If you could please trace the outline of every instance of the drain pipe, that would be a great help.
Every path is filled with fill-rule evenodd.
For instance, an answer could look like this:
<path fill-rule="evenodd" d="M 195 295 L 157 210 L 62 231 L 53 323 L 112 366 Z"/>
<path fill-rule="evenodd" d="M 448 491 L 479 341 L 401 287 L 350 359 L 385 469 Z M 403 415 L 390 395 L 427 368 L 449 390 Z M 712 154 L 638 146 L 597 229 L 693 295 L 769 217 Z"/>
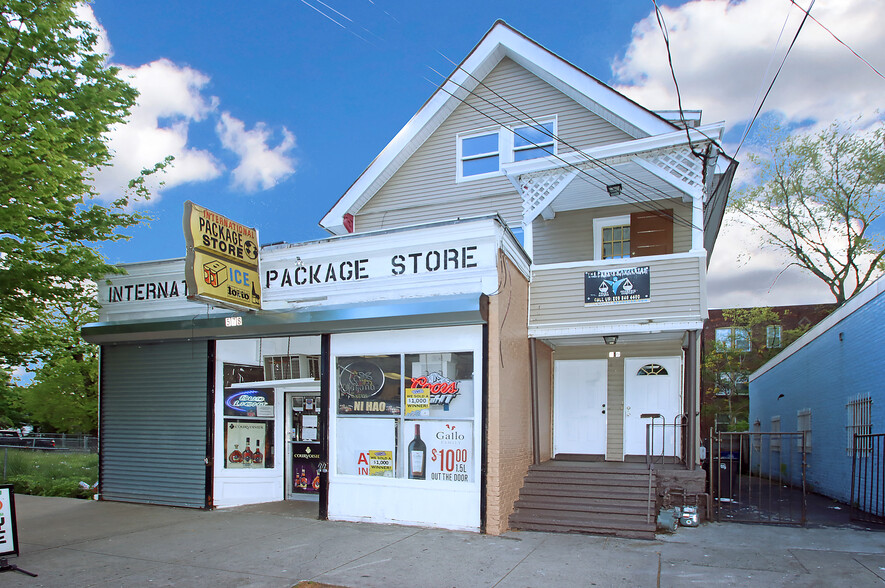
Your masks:
<path fill-rule="evenodd" d="M 539 400 L 536 339 L 529 339 L 530 349 L 530 368 L 531 402 L 532 434 L 532 449 L 533 465 L 538 465 L 540 462 L 540 447 L 539 412 Z"/>
<path fill-rule="evenodd" d="M 687 431 L 687 450 L 686 459 L 689 470 L 693 471 L 697 469 L 697 449 L 696 444 L 698 437 L 698 428 L 697 424 L 698 412 L 697 404 L 699 394 L 698 385 L 698 340 L 699 330 L 688 331 L 689 381 L 689 391 L 686 409 L 688 414 Z"/>

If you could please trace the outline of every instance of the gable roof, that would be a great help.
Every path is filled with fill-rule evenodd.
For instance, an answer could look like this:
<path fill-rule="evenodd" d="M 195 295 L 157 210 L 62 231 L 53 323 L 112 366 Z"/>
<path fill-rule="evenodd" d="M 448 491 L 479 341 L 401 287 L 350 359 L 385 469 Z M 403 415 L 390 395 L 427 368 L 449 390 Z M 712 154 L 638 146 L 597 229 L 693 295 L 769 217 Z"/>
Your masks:
<path fill-rule="evenodd" d="M 597 115 L 636 138 L 672 132 L 679 128 L 659 115 L 639 105 L 600 81 L 499 20 L 492 27 L 464 60 L 364 171 L 320 222 L 320 226 L 334 234 L 345 234 L 347 230 L 344 225 L 344 215 L 357 210 L 375 194 L 403 164 L 446 119 L 492 69 L 503 59 L 507 57 Z"/>

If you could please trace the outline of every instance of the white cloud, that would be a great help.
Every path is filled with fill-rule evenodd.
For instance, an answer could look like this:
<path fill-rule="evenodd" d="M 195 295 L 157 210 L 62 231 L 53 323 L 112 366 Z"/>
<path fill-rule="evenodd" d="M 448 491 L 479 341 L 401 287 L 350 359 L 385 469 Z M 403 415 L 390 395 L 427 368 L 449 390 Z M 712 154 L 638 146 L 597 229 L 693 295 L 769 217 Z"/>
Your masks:
<path fill-rule="evenodd" d="M 680 6 L 662 8 L 668 28 L 672 56 L 684 108 L 703 108 L 705 122 L 724 120 L 728 129 L 748 121 L 755 110 L 757 99 L 768 85 L 801 21 L 802 12 L 788 1 L 756 0 L 693 0 Z M 763 108 L 788 123 L 811 123 L 811 127 L 821 127 L 836 119 L 852 119 L 861 114 L 874 119 L 885 87 L 884 81 L 809 18 L 803 28 Z M 717 242 L 709 272 L 709 301 L 711 307 L 810 303 L 832 301 L 832 296 L 822 282 L 796 267 L 787 268 L 788 260 L 779 252 L 759 247 L 760 238 L 729 215 Z M 651 109 L 676 109 L 676 95 L 661 34 L 653 12 L 634 26 L 632 39 L 625 53 L 612 64 L 617 89 Z M 881 70 L 885 69 L 885 39 L 880 32 L 885 26 L 885 7 L 880 0 L 844 0 L 815 4 L 811 13 L 845 42 Z M 751 179 L 746 153 L 751 147 L 745 145 L 740 156 L 742 167 L 735 185 Z M 737 145 L 726 145 L 727 151 L 733 152 Z"/>
<path fill-rule="evenodd" d="M 295 136 L 284 127 L 282 131 L 283 137 L 277 147 L 271 148 L 267 145 L 271 137 L 271 133 L 263 123 L 258 122 L 252 130 L 246 130 L 245 124 L 225 111 L 216 126 L 216 131 L 224 147 L 240 156 L 240 163 L 232 172 L 234 186 L 249 192 L 271 188 L 295 172 L 295 159 L 288 154 L 295 146 Z"/>
<path fill-rule="evenodd" d="M 112 55 L 112 48 L 110 44 L 106 29 L 98 22 L 90 5 L 81 3 L 74 6 L 74 13 L 79 20 L 89 23 L 97 34 L 98 38 L 95 48 L 97 53 L 104 54 L 110 58 Z"/>
<path fill-rule="evenodd" d="M 155 188 L 161 179 L 167 188 L 190 182 L 207 181 L 218 177 L 222 172 L 222 166 L 210 152 L 188 146 L 189 124 L 202 120 L 216 108 L 216 99 L 203 97 L 202 90 L 210 79 L 200 72 L 187 67 L 180 67 L 168 60 L 162 59 L 134 68 L 123 67 L 121 72 L 140 93 L 136 103 L 126 124 L 119 125 L 110 132 L 109 144 L 114 154 L 113 166 L 100 171 L 96 177 L 96 187 L 105 197 L 112 198 L 119 194 L 120 189 L 145 168 L 163 160 L 169 154 L 176 159 L 163 175 L 152 180 L 156 200 L 160 197 Z"/>
<path fill-rule="evenodd" d="M 664 7 L 674 66 L 685 108 L 703 108 L 705 121 L 725 120 L 729 127 L 750 119 L 761 86 L 770 82 L 801 20 L 802 12 L 788 1 L 756 0 L 694 0 L 676 8 Z M 812 20 L 808 18 L 762 111 L 778 110 L 790 121 L 826 121 L 873 113 L 880 105 L 885 82 Z M 663 40 L 654 13 L 634 26 L 632 39 L 625 54 L 612 65 L 617 89 L 652 109 L 676 108 L 676 98 Z M 885 25 L 885 7 L 880 0 L 841 0 L 837 2 L 817 2 L 811 14 L 881 71 L 885 66 L 885 38 L 880 34 Z"/>

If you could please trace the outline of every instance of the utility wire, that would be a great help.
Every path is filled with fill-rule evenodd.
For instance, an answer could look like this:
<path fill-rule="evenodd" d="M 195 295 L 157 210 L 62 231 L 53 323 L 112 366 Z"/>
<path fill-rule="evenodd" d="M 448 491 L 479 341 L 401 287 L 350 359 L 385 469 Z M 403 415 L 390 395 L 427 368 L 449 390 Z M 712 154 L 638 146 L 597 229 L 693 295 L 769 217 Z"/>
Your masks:
<path fill-rule="evenodd" d="M 867 60 L 860 55 L 853 49 L 844 42 L 829 29 L 818 20 L 814 16 L 810 14 L 811 6 L 807 10 L 798 4 L 797 4 L 795 0 L 790 0 L 792 4 L 796 6 L 801 10 L 817 24 L 834 38 L 838 42 L 842 45 L 866 65 L 881 78 L 885 79 L 885 76 Z"/>
<path fill-rule="evenodd" d="M 816 0 L 811 0 L 808 10 L 804 10 L 804 15 L 784 56 L 753 116 L 750 121 L 745 130 L 734 156 L 736 158 L 752 128 L 761 111 L 765 101 L 770 93 L 792 49 L 793 48 L 804 25 L 810 15 L 810 12 Z"/>

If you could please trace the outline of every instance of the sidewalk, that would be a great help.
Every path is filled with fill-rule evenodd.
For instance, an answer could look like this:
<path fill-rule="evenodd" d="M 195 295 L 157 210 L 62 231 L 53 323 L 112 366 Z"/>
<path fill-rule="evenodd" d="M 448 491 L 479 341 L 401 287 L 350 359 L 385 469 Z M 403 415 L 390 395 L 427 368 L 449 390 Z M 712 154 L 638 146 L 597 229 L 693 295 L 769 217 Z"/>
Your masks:
<path fill-rule="evenodd" d="M 497 537 L 469 533 L 375 524 L 316 521 L 316 503 L 283 502 L 212 511 L 17 495 L 16 502 L 21 556 L 9 562 L 40 575 L 36 579 L 14 572 L 0 573 L 0 587 L 172 586 L 205 587 L 290 587 L 305 579 L 340 586 L 392 587 L 659 586 L 701 585 L 706 586 L 885 586 L 885 533 L 838 528 L 798 528 L 732 524 L 706 524 L 699 528 L 682 528 L 674 535 L 661 535 L 654 541 L 612 539 L 588 535 L 513 532 Z"/>

